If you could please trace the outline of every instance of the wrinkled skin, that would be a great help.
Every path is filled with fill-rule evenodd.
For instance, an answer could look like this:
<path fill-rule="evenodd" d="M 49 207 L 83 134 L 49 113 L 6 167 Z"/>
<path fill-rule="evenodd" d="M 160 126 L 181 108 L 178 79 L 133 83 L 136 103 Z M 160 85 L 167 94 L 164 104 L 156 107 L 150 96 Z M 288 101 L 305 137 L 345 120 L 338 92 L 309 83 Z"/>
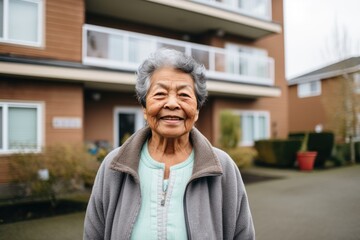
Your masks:
<path fill-rule="evenodd" d="M 189 139 L 189 133 L 194 125 L 198 118 L 197 100 L 195 93 L 194 81 L 189 74 L 180 71 L 172 68 L 162 68 L 155 71 L 152 76 L 149 90 L 146 99 L 146 108 L 143 109 L 144 116 L 147 121 L 149 126 L 152 130 L 152 135 L 149 141 L 149 151 L 152 157 L 158 161 L 166 163 L 166 168 L 185 160 L 191 152 L 192 148 Z M 170 159 L 170 161 L 164 161 Z"/>

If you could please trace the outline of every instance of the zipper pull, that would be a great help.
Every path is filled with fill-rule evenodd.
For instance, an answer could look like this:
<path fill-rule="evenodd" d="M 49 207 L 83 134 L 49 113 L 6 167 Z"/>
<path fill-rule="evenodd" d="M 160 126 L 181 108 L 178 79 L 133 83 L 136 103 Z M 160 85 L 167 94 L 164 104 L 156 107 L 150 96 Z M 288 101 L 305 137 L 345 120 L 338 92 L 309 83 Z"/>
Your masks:
<path fill-rule="evenodd" d="M 164 206 L 165 205 L 166 195 L 166 191 L 163 191 L 161 202 L 161 206 Z"/>

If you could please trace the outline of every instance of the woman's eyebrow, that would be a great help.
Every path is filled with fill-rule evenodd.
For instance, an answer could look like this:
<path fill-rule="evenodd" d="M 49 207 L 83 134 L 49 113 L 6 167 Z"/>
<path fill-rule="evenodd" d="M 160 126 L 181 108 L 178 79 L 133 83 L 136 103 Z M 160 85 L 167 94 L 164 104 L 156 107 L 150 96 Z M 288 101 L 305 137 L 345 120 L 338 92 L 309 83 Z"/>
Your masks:
<path fill-rule="evenodd" d="M 153 88 L 160 88 L 167 89 L 170 87 L 168 85 L 160 82 L 156 83 L 153 85 Z"/>
<path fill-rule="evenodd" d="M 179 90 L 184 89 L 184 88 L 188 88 L 192 90 L 193 89 L 192 85 L 188 84 L 183 84 L 179 85 L 176 87 L 178 91 Z"/>

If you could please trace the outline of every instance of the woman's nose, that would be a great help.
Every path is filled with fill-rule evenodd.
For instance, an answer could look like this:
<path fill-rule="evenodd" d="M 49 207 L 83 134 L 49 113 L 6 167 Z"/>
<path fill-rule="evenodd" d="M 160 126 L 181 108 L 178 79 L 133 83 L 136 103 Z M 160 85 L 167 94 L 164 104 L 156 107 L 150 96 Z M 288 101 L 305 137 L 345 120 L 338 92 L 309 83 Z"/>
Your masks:
<path fill-rule="evenodd" d="M 172 110 L 174 109 L 178 109 L 180 108 L 177 97 L 172 95 L 169 95 L 168 99 L 167 97 L 167 102 L 165 103 L 164 108 L 167 108 Z"/>

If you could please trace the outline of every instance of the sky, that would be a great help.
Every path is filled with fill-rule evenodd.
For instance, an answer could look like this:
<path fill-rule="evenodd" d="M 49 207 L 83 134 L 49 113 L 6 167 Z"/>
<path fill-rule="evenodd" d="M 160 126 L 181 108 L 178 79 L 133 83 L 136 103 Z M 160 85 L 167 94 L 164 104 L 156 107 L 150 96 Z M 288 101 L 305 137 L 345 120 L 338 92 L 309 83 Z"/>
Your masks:
<path fill-rule="evenodd" d="M 339 36 L 346 34 L 345 40 L 340 40 L 340 45 L 344 45 L 348 46 L 348 50 L 340 51 L 347 56 L 360 56 L 360 0 L 284 0 L 284 17 L 286 78 L 290 79 L 325 66 L 332 63 L 336 62 L 339 55 L 334 49 L 335 43 L 335 32 L 337 31 Z"/>

